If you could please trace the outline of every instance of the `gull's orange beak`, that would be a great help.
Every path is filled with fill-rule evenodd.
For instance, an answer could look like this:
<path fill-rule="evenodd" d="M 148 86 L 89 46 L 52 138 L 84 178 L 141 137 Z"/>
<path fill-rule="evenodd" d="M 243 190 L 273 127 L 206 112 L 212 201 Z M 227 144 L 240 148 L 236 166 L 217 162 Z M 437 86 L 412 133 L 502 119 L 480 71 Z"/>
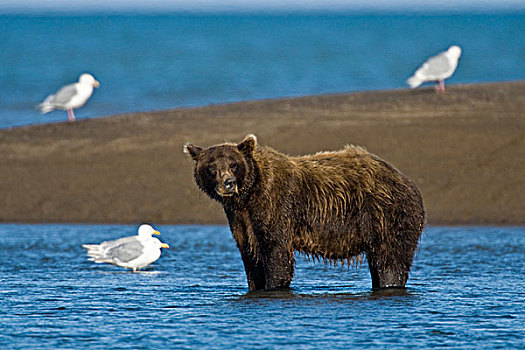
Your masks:
<path fill-rule="evenodd" d="M 158 235 L 160 235 L 160 232 L 156 230 L 153 232 L 153 234 Z"/>
<path fill-rule="evenodd" d="M 96 81 L 96 79 L 93 85 L 95 88 L 98 88 L 100 85 L 99 81 Z"/>
<path fill-rule="evenodd" d="M 169 245 L 165 243 L 161 243 L 161 248 L 169 248 Z"/>

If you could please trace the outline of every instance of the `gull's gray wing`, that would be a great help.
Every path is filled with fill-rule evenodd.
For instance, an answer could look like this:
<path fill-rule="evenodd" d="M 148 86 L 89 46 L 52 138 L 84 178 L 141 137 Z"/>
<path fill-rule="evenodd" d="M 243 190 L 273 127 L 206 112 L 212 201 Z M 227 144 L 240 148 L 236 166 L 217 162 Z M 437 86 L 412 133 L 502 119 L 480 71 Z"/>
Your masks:
<path fill-rule="evenodd" d="M 442 54 L 429 58 L 423 65 L 420 69 L 422 74 L 428 77 L 438 77 L 442 75 L 447 73 L 451 69 L 451 65 L 448 59 L 444 54 Z"/>
<path fill-rule="evenodd" d="M 115 245 L 107 248 L 106 255 L 107 257 L 113 259 L 117 259 L 122 262 L 128 262 L 137 258 L 144 253 L 144 247 L 140 241 L 135 237 L 129 237 L 115 241 Z"/>
<path fill-rule="evenodd" d="M 77 94 L 77 90 L 75 84 L 71 84 L 63 87 L 55 94 L 48 97 L 45 102 L 49 103 L 53 105 L 60 105 L 58 106 L 64 105 L 69 101 L 70 101 L 73 96 Z"/>

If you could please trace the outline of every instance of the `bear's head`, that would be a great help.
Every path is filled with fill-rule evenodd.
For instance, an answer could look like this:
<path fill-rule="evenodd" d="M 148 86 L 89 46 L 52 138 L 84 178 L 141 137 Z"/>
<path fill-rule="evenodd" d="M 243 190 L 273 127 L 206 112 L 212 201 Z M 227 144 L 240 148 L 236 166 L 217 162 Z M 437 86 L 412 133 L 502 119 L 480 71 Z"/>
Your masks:
<path fill-rule="evenodd" d="M 251 134 L 246 136 L 242 142 L 238 144 L 227 143 L 205 148 L 199 147 L 187 142 L 183 147 L 183 151 L 190 156 L 195 162 L 194 174 L 196 182 L 200 189 L 212 198 L 222 202 L 227 198 L 233 198 L 245 195 L 248 189 L 253 183 L 255 174 L 254 161 L 252 156 L 257 143 L 256 136 Z"/>

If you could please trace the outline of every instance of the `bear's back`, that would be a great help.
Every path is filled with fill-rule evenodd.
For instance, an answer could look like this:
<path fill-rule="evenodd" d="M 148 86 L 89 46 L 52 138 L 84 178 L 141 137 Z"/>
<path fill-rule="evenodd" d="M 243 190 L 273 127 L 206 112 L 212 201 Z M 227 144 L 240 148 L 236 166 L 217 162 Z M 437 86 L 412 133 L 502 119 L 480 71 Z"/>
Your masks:
<path fill-rule="evenodd" d="M 282 176 L 290 176 L 309 185 L 317 184 L 325 188 L 346 190 L 350 189 L 357 190 L 372 191 L 378 185 L 383 186 L 385 178 L 390 178 L 396 182 L 406 180 L 398 170 L 380 158 L 370 153 L 365 149 L 358 146 L 349 145 L 338 151 L 319 152 L 311 155 L 295 156 L 289 156 L 276 151 L 268 147 L 257 147 L 254 156 L 263 173 L 267 171 Z"/>
<path fill-rule="evenodd" d="M 395 203 L 412 202 L 421 202 L 421 195 L 415 184 L 397 169 L 377 156 L 368 152 L 362 147 L 350 145 L 341 150 L 330 152 L 320 152 L 312 155 L 296 156 L 289 156 L 278 152 L 268 147 L 257 147 L 254 157 L 259 166 L 261 174 L 260 184 L 267 193 L 278 193 L 281 198 L 273 198 L 277 201 L 289 201 L 301 204 L 293 206 L 297 212 L 301 212 L 311 224 L 322 224 L 335 219 L 340 215 L 349 211 L 374 210 L 378 207 L 391 207 Z"/>

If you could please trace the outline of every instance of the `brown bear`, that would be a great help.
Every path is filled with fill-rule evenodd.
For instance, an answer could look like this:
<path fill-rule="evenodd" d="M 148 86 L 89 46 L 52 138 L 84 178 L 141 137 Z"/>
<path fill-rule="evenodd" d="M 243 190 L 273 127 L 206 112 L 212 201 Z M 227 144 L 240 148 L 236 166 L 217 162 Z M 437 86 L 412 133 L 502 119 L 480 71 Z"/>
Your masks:
<path fill-rule="evenodd" d="M 416 185 L 393 166 L 361 147 L 346 146 L 343 150 L 296 157 L 283 154 L 271 148 L 258 146 L 255 135 L 247 135 L 240 144 L 226 143 L 204 148 L 187 143 L 183 150 L 195 160 L 194 176 L 198 187 L 210 197 L 222 204 L 232 233 L 242 256 L 250 291 L 289 287 L 294 274 L 295 250 L 328 262 L 354 262 L 366 254 L 371 275 L 373 289 L 405 287 L 411 265 L 425 222 L 425 214 L 422 197 Z"/>

